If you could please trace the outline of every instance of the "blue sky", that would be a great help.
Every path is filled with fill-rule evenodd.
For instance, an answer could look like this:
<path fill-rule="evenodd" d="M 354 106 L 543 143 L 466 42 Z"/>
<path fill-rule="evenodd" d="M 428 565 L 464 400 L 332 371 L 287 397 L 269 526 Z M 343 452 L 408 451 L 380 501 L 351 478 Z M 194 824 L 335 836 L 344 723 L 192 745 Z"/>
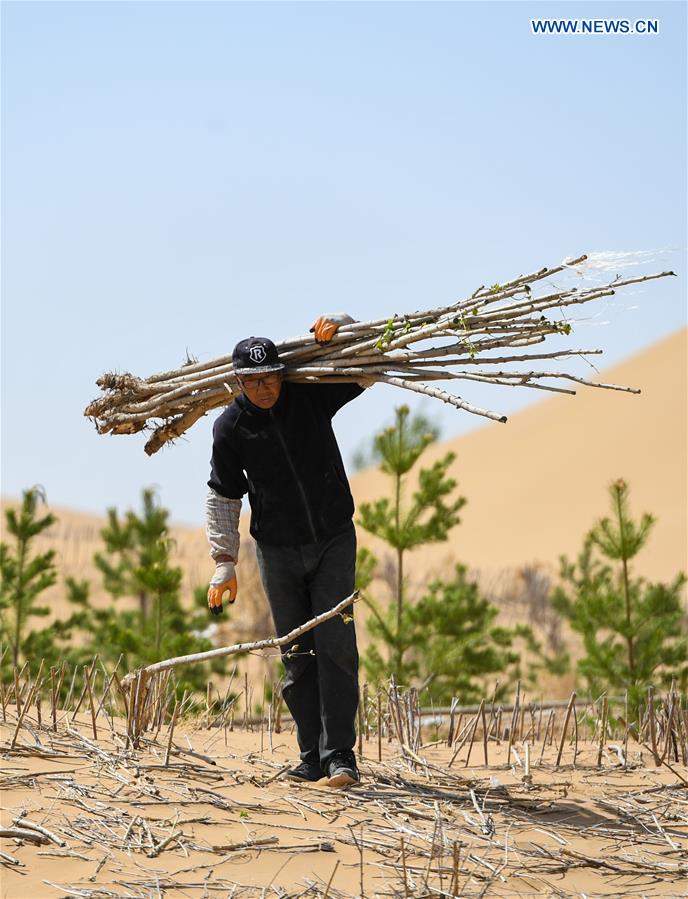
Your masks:
<path fill-rule="evenodd" d="M 655 268 L 674 268 L 680 277 L 607 303 L 570 338 L 576 346 L 599 346 L 609 365 L 685 325 L 686 173 L 686 6 L 682 3 L 209 3 L 2 3 L 2 493 L 13 497 L 35 482 L 45 485 L 50 502 L 98 512 L 137 504 L 142 486 L 155 485 L 176 522 L 201 523 L 214 414 L 195 425 L 184 440 L 148 459 L 141 437 L 99 437 L 81 411 L 97 393 L 95 379 L 107 369 L 146 375 L 175 367 L 190 353 L 203 361 L 227 353 L 238 339 L 254 332 L 278 338 L 304 332 L 320 312 L 346 310 L 359 320 L 439 305 L 472 292 L 477 287 L 591 250 L 661 250 Z M 337 431 L 346 460 L 409 394 L 379 385 L 337 417 Z M 530 32 L 531 17 L 657 18 L 658 35 L 535 36 Z M 508 413 L 543 396 L 536 390 L 463 390 L 464 398 Z M 484 424 L 482 420 L 426 400 L 423 409 L 440 423 L 445 438 Z"/>

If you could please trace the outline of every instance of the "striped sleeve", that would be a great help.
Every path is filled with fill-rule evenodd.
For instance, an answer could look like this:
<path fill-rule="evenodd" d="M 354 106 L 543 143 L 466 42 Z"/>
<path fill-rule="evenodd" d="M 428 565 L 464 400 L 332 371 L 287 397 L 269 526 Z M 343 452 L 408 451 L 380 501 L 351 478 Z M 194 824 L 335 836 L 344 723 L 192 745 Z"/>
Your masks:
<path fill-rule="evenodd" d="M 227 554 L 235 563 L 238 559 L 240 539 L 239 532 L 239 521 L 242 503 L 241 499 L 228 499 L 210 488 L 207 494 L 205 511 L 206 533 L 210 546 L 210 555 L 214 559 Z"/>

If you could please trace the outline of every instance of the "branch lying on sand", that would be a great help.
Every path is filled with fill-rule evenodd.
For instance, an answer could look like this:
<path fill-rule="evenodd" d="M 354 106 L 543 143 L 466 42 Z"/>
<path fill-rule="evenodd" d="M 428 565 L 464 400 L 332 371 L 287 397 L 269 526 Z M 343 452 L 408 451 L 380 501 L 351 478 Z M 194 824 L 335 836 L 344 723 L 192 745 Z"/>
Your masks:
<path fill-rule="evenodd" d="M 579 268 L 589 258 L 583 255 L 551 268 L 546 267 L 502 284 L 479 288 L 468 298 L 444 307 L 345 325 L 326 346 L 317 345 L 310 334 L 284 339 L 277 344 L 287 380 L 300 382 L 379 381 L 436 398 L 463 410 L 504 423 L 506 417 L 421 382 L 460 378 L 569 393 L 575 391 L 540 383 L 542 378 L 559 378 L 608 389 L 639 391 L 614 385 L 595 383 L 567 373 L 492 370 L 488 366 L 596 354 L 601 350 L 565 349 L 548 353 L 489 355 L 497 350 L 514 349 L 541 343 L 550 335 L 569 335 L 571 327 L 562 310 L 615 294 L 618 289 L 675 274 L 669 271 L 623 279 L 618 277 L 604 284 L 581 287 L 579 283 L 559 290 L 549 283 L 542 294 L 536 297 L 531 286 L 564 271 L 586 276 Z M 100 433 L 127 434 L 154 429 L 144 448 L 149 455 L 183 434 L 208 411 L 228 404 L 239 391 L 230 355 L 206 362 L 188 362 L 180 368 L 143 379 L 129 374 L 106 373 L 96 382 L 103 392 L 83 413 L 93 419 Z M 474 364 L 480 362 L 481 371 L 461 374 L 456 371 Z M 561 317 L 549 319 L 545 313 L 557 309 Z"/>
<path fill-rule="evenodd" d="M 159 717 L 165 697 L 165 689 L 161 689 L 161 673 L 186 664 L 202 662 L 238 653 L 292 645 L 295 639 L 339 614 L 358 599 L 358 590 L 351 594 L 331 609 L 317 616 L 280 638 L 273 638 L 247 643 L 242 643 L 156 662 L 129 674 L 124 678 L 122 683 L 129 691 L 127 706 L 127 735 L 132 745 L 137 746 L 150 721 Z"/>

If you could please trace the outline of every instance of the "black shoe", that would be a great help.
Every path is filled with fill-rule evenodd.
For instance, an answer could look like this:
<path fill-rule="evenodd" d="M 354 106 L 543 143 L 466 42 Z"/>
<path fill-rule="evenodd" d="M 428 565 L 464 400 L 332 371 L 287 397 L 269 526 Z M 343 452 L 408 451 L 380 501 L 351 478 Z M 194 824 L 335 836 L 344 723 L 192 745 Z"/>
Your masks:
<path fill-rule="evenodd" d="M 295 780 L 305 782 L 316 782 L 326 777 L 319 763 L 315 763 L 306 761 L 302 761 L 300 764 L 287 772 L 286 777 Z"/>
<path fill-rule="evenodd" d="M 329 759 L 326 766 L 329 786 L 334 787 L 341 787 L 353 784 L 359 782 L 360 777 L 353 751 L 348 750 L 334 753 Z"/>

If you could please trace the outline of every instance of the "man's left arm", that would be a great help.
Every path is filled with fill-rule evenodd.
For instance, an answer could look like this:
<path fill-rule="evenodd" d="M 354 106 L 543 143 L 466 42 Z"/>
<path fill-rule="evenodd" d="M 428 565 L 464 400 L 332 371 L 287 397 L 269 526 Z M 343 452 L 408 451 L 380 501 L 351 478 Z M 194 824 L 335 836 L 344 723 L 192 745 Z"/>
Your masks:
<path fill-rule="evenodd" d="M 312 386 L 320 388 L 319 392 L 324 403 L 332 417 L 342 406 L 361 395 L 363 391 L 374 383 L 374 378 L 363 376 L 359 379 L 332 384 L 322 383 Z M 355 319 L 347 313 L 330 313 L 320 316 L 311 326 L 310 331 L 314 333 L 316 341 L 322 345 L 330 342 L 342 325 L 355 323 Z"/>

